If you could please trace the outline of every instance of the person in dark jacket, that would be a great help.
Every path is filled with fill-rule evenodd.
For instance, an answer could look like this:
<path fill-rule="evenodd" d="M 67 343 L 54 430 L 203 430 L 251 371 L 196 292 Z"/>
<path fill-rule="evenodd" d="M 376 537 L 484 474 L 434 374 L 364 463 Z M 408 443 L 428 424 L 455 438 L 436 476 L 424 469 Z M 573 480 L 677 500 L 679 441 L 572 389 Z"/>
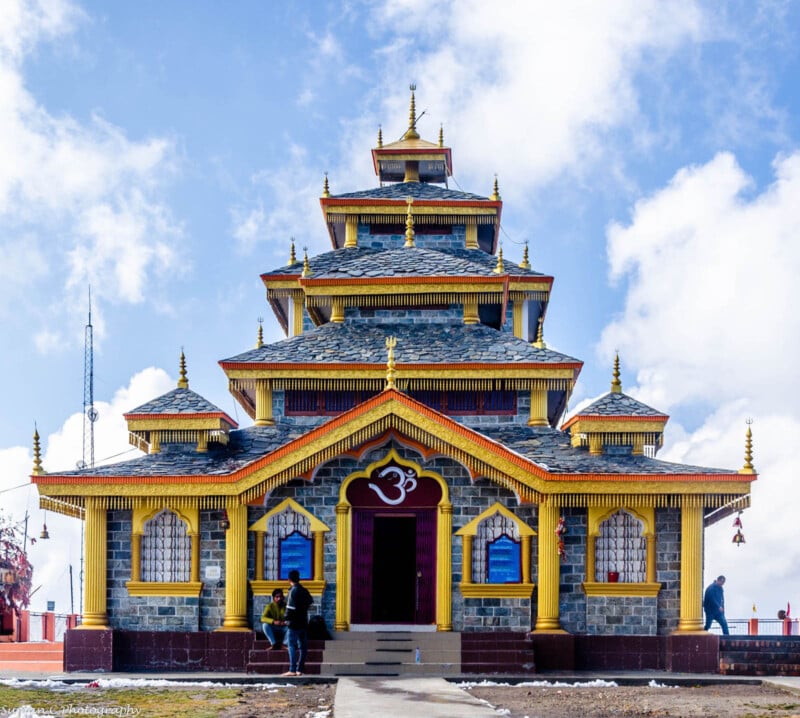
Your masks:
<path fill-rule="evenodd" d="M 287 634 L 290 668 L 283 676 L 299 676 L 304 674 L 307 649 L 308 619 L 308 610 L 313 604 L 313 599 L 309 592 L 300 582 L 299 571 L 292 569 L 288 575 L 291 586 L 287 599 L 285 619 L 288 626 Z"/>
<path fill-rule="evenodd" d="M 724 593 L 723 588 L 725 581 L 725 576 L 721 575 L 706 588 L 704 596 L 703 605 L 706 617 L 704 628 L 707 632 L 713 621 L 717 621 L 721 627 L 724 635 L 729 635 L 729 630 L 724 612 Z"/>

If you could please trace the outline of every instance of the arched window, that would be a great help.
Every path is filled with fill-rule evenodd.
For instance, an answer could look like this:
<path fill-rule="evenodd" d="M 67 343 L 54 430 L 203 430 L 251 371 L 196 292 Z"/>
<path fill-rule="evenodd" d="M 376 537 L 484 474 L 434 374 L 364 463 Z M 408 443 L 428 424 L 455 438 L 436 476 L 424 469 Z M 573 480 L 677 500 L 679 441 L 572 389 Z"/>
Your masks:
<path fill-rule="evenodd" d="M 172 511 L 165 509 L 144 524 L 141 552 L 141 580 L 156 582 L 186 582 L 190 580 L 192 551 L 190 537 L 185 523 Z"/>
<path fill-rule="evenodd" d="M 313 570 L 312 563 L 312 541 L 309 518 L 287 506 L 283 511 L 270 517 L 264 539 L 265 543 L 265 565 L 264 575 L 267 580 L 285 580 L 290 569 L 298 569 L 301 579 L 311 579 Z"/>

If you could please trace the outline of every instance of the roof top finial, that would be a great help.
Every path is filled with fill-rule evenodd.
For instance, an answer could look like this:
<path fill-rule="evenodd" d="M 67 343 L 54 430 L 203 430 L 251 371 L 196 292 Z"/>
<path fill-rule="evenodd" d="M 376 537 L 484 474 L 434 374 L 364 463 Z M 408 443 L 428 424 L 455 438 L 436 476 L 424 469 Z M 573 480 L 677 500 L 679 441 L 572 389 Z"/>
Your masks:
<path fill-rule="evenodd" d="M 394 349 L 397 343 L 396 337 L 391 336 L 386 338 L 385 344 L 387 349 L 388 355 L 387 359 L 386 390 L 395 388 L 395 381 L 396 373 L 395 366 Z"/>
<path fill-rule="evenodd" d="M 444 147 L 443 126 L 441 123 L 440 125 L 438 142 L 439 148 Z"/>
<path fill-rule="evenodd" d="M 404 247 L 415 247 L 415 236 L 414 221 L 412 211 L 413 198 L 409 196 L 406 200 L 407 202 L 407 212 L 406 227 Z"/>
<path fill-rule="evenodd" d="M 328 176 L 327 170 L 324 174 L 324 179 L 322 197 L 326 198 L 330 196 Z"/>
<path fill-rule="evenodd" d="M 752 434 L 750 426 L 753 422 L 752 418 L 748 418 L 746 421 L 747 426 L 745 446 L 745 461 L 742 469 L 738 470 L 740 474 L 756 474 L 752 461 Z"/>
<path fill-rule="evenodd" d="M 183 348 L 181 348 L 180 363 L 180 369 L 179 371 L 180 377 L 177 383 L 177 388 L 189 389 L 189 384 L 187 376 L 186 361 L 184 353 Z"/>
<path fill-rule="evenodd" d="M 622 385 L 620 379 L 620 367 L 619 356 L 618 351 L 615 356 L 613 372 L 612 373 L 613 378 L 611 384 L 611 393 L 622 393 Z"/>
<path fill-rule="evenodd" d="M 539 317 L 536 341 L 533 344 L 534 347 L 541 349 L 545 349 L 547 346 L 543 338 L 543 327 L 544 317 L 543 315 Z"/>
<path fill-rule="evenodd" d="M 404 136 L 403 139 L 419 139 L 420 137 L 416 129 L 416 118 L 415 95 L 416 85 L 413 83 L 409 85 L 411 93 L 409 116 L 409 127 Z"/>
<path fill-rule="evenodd" d="M 377 147 L 382 149 L 383 145 L 382 128 L 380 124 L 378 130 L 377 143 Z"/>
<path fill-rule="evenodd" d="M 311 271 L 307 251 L 307 247 L 304 247 L 304 252 L 303 269 L 301 275 L 303 277 L 307 277 L 311 275 Z"/>
<path fill-rule="evenodd" d="M 522 262 L 520 262 L 519 267 L 525 269 L 531 269 L 531 265 L 529 259 L 528 247 L 528 243 L 529 242 L 525 241 L 524 249 L 523 258 Z"/>
<path fill-rule="evenodd" d="M 499 188 L 497 175 L 495 172 L 494 179 L 493 192 L 490 199 L 494 201 L 500 201 L 501 197 L 499 193 Z"/>
<path fill-rule="evenodd" d="M 290 237 L 290 254 L 288 263 L 289 267 L 297 262 L 296 256 L 295 249 L 294 237 Z"/>
<path fill-rule="evenodd" d="M 493 269 L 493 273 L 500 274 L 504 273 L 504 264 L 503 259 L 502 244 L 500 244 L 498 251 L 496 267 Z"/>
<path fill-rule="evenodd" d="M 35 429 L 33 437 L 33 459 L 34 457 L 32 474 L 37 476 L 46 473 L 43 469 L 42 465 L 40 443 L 40 438 L 38 432 L 38 428 L 35 422 Z"/>
<path fill-rule="evenodd" d="M 256 348 L 260 348 L 264 345 L 263 338 L 263 321 L 264 321 L 263 317 L 258 317 L 257 321 L 258 323 L 257 339 Z"/>

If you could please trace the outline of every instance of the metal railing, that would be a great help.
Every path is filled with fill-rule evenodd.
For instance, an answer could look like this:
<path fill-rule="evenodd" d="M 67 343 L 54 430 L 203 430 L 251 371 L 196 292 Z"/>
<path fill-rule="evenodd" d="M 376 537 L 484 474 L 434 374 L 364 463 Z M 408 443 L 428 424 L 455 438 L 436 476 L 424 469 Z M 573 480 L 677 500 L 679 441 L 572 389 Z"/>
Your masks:
<path fill-rule="evenodd" d="M 728 619 L 728 624 L 730 635 L 743 636 L 749 635 L 772 636 L 800 636 L 800 619 L 775 619 Z M 715 621 L 708 631 L 721 636 L 722 632 L 720 627 Z"/>

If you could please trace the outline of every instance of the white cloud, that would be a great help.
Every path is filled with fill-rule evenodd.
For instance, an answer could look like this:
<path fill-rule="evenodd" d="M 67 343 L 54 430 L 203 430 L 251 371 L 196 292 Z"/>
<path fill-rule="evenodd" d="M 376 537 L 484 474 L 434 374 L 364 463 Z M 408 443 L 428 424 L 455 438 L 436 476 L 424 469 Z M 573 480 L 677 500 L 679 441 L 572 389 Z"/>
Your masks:
<path fill-rule="evenodd" d="M 47 600 L 55 600 L 57 612 L 68 612 L 70 604 L 69 581 L 69 566 L 73 565 L 74 597 L 76 608 L 79 601 L 80 539 L 81 530 L 80 521 L 39 510 L 37 489 L 28 483 L 33 464 L 32 447 L 12 447 L 0 450 L 0 487 L 4 511 L 16 521 L 23 521 L 27 511 L 29 515 L 28 536 L 37 540 L 45 520 L 51 537 L 49 541 L 37 541 L 29 546 L 29 557 L 34 566 L 34 584 L 43 586 L 32 599 L 32 609 L 43 610 Z M 127 385 L 117 390 L 110 402 L 97 401 L 96 406 L 100 416 L 95 425 L 95 455 L 97 464 L 112 463 L 131 458 L 140 453 L 127 443 L 127 428 L 121 414 L 174 388 L 176 382 L 163 370 L 151 367 L 141 371 L 132 377 Z M 73 470 L 82 458 L 83 434 L 83 416 L 79 413 L 70 416 L 57 431 L 48 434 L 44 427 L 39 426 L 44 470 L 52 472 Z"/>

